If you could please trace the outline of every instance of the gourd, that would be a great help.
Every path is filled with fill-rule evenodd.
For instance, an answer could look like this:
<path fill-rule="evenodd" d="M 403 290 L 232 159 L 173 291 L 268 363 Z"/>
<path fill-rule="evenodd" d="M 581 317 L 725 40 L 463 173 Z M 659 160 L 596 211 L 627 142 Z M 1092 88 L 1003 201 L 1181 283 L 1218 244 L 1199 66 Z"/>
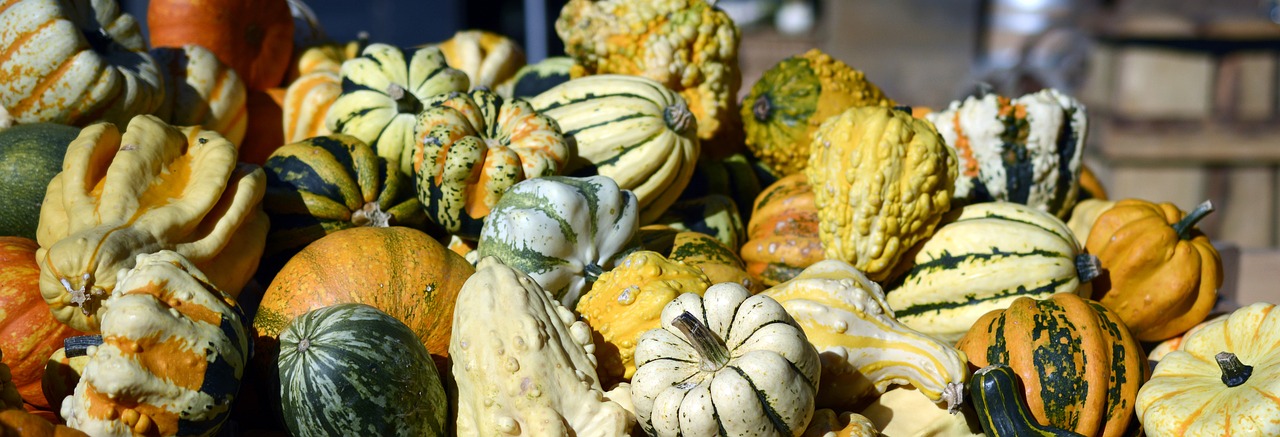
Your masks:
<path fill-rule="evenodd" d="M 1133 416 L 1134 397 L 1149 375 L 1146 359 L 1141 347 L 1118 317 L 1104 306 L 1071 293 L 1056 293 L 1046 299 L 1018 298 L 1006 309 L 985 314 L 956 345 L 965 353 L 972 367 L 981 368 L 996 364 L 1006 364 L 1017 374 L 1024 386 L 1025 400 L 1037 423 L 1072 431 L 1083 435 L 1112 436 L 1125 435 Z"/>
<path fill-rule="evenodd" d="M 1107 191 L 1101 181 L 1088 165 L 1082 163 L 1079 182 L 1080 186 L 1080 192 L 1077 199 L 1081 201 L 1090 199 L 1103 200 L 1110 200 Z"/>
<path fill-rule="evenodd" d="M 970 387 L 971 398 L 986 435 L 993 437 L 1047 436 L 1052 437 L 1077 437 L 1081 434 L 1059 428 L 1039 424 L 1027 408 L 1022 398 L 1022 389 L 1018 383 L 1018 376 L 1009 366 L 1002 364 L 995 364 L 978 370 L 974 375 Z"/>
<path fill-rule="evenodd" d="M 148 53 L 137 22 L 132 15 L 123 13 L 116 0 L 90 0 L 73 3 L 56 0 L 28 0 L 11 3 L 0 12 L 0 46 L 5 48 L 0 61 L 0 104 L 14 120 L 21 124 L 45 122 L 83 126 L 100 121 L 123 124 L 136 115 L 150 113 L 160 105 L 165 93 L 157 64 Z"/>
<path fill-rule="evenodd" d="M 677 201 L 663 214 L 656 219 L 654 223 L 667 225 L 679 230 L 693 231 L 713 236 L 724 245 L 734 251 L 738 250 L 746 240 L 747 234 L 735 202 L 725 195 L 713 194 L 700 198 Z"/>
<path fill-rule="evenodd" d="M 494 256 L 503 263 L 529 275 L 564 305 L 574 307 L 579 299 L 604 272 L 613 269 L 616 263 L 633 244 L 631 240 L 636 231 L 638 218 L 635 196 L 629 191 L 622 190 L 609 178 L 602 176 L 579 178 L 559 176 L 522 180 L 505 193 L 491 213 L 482 230 L 477 250 L 479 259 Z"/>
<path fill-rule="evenodd" d="M 409 151 L 412 157 L 410 174 L 415 175 L 418 198 L 429 218 L 449 232 L 465 239 L 477 240 L 484 220 L 507 190 L 522 180 L 560 174 L 569 160 L 571 149 L 556 122 L 532 109 L 528 103 L 521 100 L 506 102 L 488 89 L 477 89 L 467 94 L 458 93 L 449 96 L 435 106 L 425 110 L 417 118 Z"/>
<path fill-rule="evenodd" d="M 448 349 L 454 361 L 453 375 L 457 383 L 457 435 L 533 435 L 620 436 L 630 430 L 636 419 L 618 403 L 606 397 L 596 376 L 596 366 L 590 328 L 539 286 L 532 278 L 490 256 L 479 260 L 476 273 L 467 280 L 460 293 L 453 315 L 454 334 Z"/>
<path fill-rule="evenodd" d="M 807 268 L 799 276 L 760 293 L 779 302 L 804 330 L 806 336 L 822 355 L 823 384 L 818 388 L 818 404 L 825 408 L 852 409 L 887 391 L 891 385 L 912 385 L 932 401 L 953 411 L 958 409 L 963 399 L 963 386 L 968 373 L 965 356 L 951 346 L 914 330 L 896 320 L 879 286 L 849 264 L 838 260 L 823 260 Z"/>
<path fill-rule="evenodd" d="M 769 166 L 784 176 L 801 172 L 808 164 L 810 137 L 823 121 L 853 106 L 894 106 L 895 102 L 889 98 L 861 72 L 815 48 L 780 61 L 764 73 L 744 99 L 741 110 L 747 148 Z"/>
<path fill-rule="evenodd" d="M 15 409 L 21 409 L 23 406 L 23 400 L 17 389 L 8 365 L 1 361 L 0 362 L 0 410 Z M 0 349 L 0 359 L 3 360 L 3 351 Z"/>
<path fill-rule="evenodd" d="M 147 21 L 151 47 L 179 47 L 189 44 L 197 44 L 207 48 L 239 74 L 249 89 L 260 90 L 280 86 L 289 68 L 294 45 L 294 21 L 287 0 L 209 0 L 196 3 L 183 0 L 155 0 L 149 2 L 147 8 Z"/>
<path fill-rule="evenodd" d="M 295 318 L 280 335 L 279 376 L 281 383 L 280 393 L 286 425 L 294 436 L 380 435 L 415 436 L 446 436 L 448 401 L 431 356 L 410 328 L 395 318 L 371 306 L 354 303 L 333 305 L 309 311 Z"/>
<path fill-rule="evenodd" d="M 132 267 L 135 255 L 173 249 L 201 269 L 217 287 L 235 297 L 257 268 L 269 222 L 261 207 L 266 175 L 257 166 L 236 164 L 236 146 L 215 132 L 196 127 L 175 128 L 148 114 L 135 117 L 122 135 L 116 126 L 105 122 L 86 127 L 68 148 L 61 173 L 50 182 L 41 211 L 37 240 L 41 246 L 36 255 L 41 269 L 41 294 L 58 320 L 84 332 L 97 332 L 102 303 L 110 295 L 120 270 Z"/>
<path fill-rule="evenodd" d="M 732 199 L 737 206 L 740 217 L 744 223 L 749 221 L 752 216 L 754 202 L 764 188 L 773 184 L 779 179 L 778 175 L 768 166 L 749 154 L 743 153 L 736 153 L 722 159 L 700 159 L 689 184 L 680 196 L 680 200 L 690 200 L 714 194 L 724 195 Z"/>
<path fill-rule="evenodd" d="M 49 408 L 49 413 L 53 414 L 55 420 L 60 419 L 58 415 L 63 404 L 74 395 L 75 389 L 90 358 L 86 355 L 79 355 L 80 351 L 73 347 L 76 352 L 75 356 L 70 357 L 66 356 L 66 348 L 61 346 L 50 354 L 44 364 L 44 373 L 41 379 L 40 388 Z M 66 338 L 74 343 L 83 339 L 92 339 L 92 337 L 85 337 L 81 339 L 72 338 Z M 64 341 L 57 342 L 62 345 Z"/>
<path fill-rule="evenodd" d="M 580 160 L 572 161 L 565 172 L 572 174 L 579 169 L 592 170 L 597 174 L 615 179 L 620 188 L 632 191 L 637 196 L 641 224 L 651 224 L 672 205 L 689 184 L 701 152 L 701 144 L 697 136 L 697 123 L 684 98 L 660 83 L 645 77 L 610 74 L 580 78 L 563 83 L 530 99 L 530 103 L 535 110 L 555 120 L 566 136 L 574 138 Z"/>
<path fill-rule="evenodd" d="M 955 197 L 969 203 L 1004 201 L 1025 204 L 1062 218 L 1069 214 L 1079 196 L 1082 160 L 1088 126 L 1085 108 L 1080 102 L 1052 88 L 1010 99 L 989 93 L 967 97 L 962 101 L 955 101 L 945 110 L 928 114 L 924 117 L 934 124 L 947 145 L 956 152 L 960 171 L 955 180 Z"/>
<path fill-rule="evenodd" d="M 155 253 L 139 255 L 133 268 L 122 272 L 118 285 L 103 307 L 100 344 L 88 350 L 89 359 L 73 396 L 63 403 L 61 413 L 69 426 L 93 435 L 214 435 L 230 413 L 250 353 L 247 320 L 233 297 L 217 288 L 195 265 L 176 252 L 164 250 Z"/>
<path fill-rule="evenodd" d="M 963 336 L 978 319 L 988 312 L 1004 308 L 1021 296 L 1043 299 L 1055 293 L 1089 293 L 1082 287 L 1099 274 L 1097 257 L 1083 252 L 1068 227 L 1051 214 L 1020 204 L 1008 202 L 988 202 L 966 205 L 954 219 L 938 228 L 934 235 L 919 245 L 914 256 L 914 264 L 888 293 L 887 301 L 902 323 L 928 335 L 953 342 Z"/>
<path fill-rule="evenodd" d="M 647 433 L 658 436 L 691 435 L 798 435 L 804 430 L 812 418 L 820 371 L 818 353 L 809 342 L 804 331 L 779 303 L 764 295 L 752 295 L 739 284 L 725 283 L 709 287 L 703 296 L 690 293 L 682 294 L 663 308 L 660 328 L 651 330 L 642 335 L 636 347 L 635 357 L 637 370 L 632 379 L 632 396 L 639 422 Z"/>
<path fill-rule="evenodd" d="M 755 293 L 761 291 L 765 288 L 747 274 L 743 262 L 739 256 L 714 237 L 699 232 L 683 231 L 664 225 L 650 225 L 639 229 L 635 237 L 645 249 L 663 254 L 672 261 L 677 261 L 696 268 L 703 272 L 712 283 L 731 282 L 742 285 Z"/>
<path fill-rule="evenodd" d="M 593 327 L 600 378 L 606 385 L 631 378 L 636 370 L 634 356 L 636 343 L 644 332 L 660 326 L 660 317 L 663 307 L 683 293 L 701 294 L 712 284 L 706 275 L 696 268 L 666 258 L 653 251 L 636 251 L 622 259 L 614 269 L 604 273 L 578 302 L 575 310 L 589 326 Z"/>
<path fill-rule="evenodd" d="M 1108 210 L 1115 205 L 1115 201 L 1092 199 L 1085 199 L 1078 202 L 1073 208 L 1067 224 L 1078 242 L 1082 244 L 1088 241 L 1091 230 L 1097 219 L 1102 213 Z"/>
<path fill-rule="evenodd" d="M 805 172 L 812 186 L 819 217 L 819 235 L 827 258 L 847 261 L 876 281 L 886 281 L 910 247 L 931 235 L 945 212 L 950 209 L 957 168 L 955 155 L 929 123 L 912 117 L 906 112 L 880 107 L 853 107 L 825 121 L 812 136 L 809 166 Z"/>
<path fill-rule="evenodd" d="M 518 45 L 511 39 L 499 34 L 482 30 L 464 30 L 456 32 L 450 39 L 436 45 L 442 52 L 448 65 L 466 73 L 473 88 L 483 87 L 493 89 L 510 78 L 514 77 L 518 70 L 525 65 L 525 55 Z"/>
<path fill-rule="evenodd" d="M 326 39 L 301 47 L 295 39 L 294 58 L 287 74 L 286 83 L 292 84 L 302 77 L 317 72 L 330 72 L 336 74 L 340 73 L 342 63 L 350 59 L 358 57 L 369 44 L 367 32 L 359 32 L 356 39 L 343 43 L 333 42 Z M 288 0 L 292 9 L 298 3 L 293 0 Z M 295 15 L 295 19 L 300 18 Z"/>
<path fill-rule="evenodd" d="M 329 109 L 342 93 L 341 77 L 337 72 L 325 71 L 316 71 L 302 76 L 290 83 L 286 90 L 282 105 L 283 140 L 287 143 L 293 143 L 314 137 L 327 135 L 331 133 L 324 121 Z"/>
<path fill-rule="evenodd" d="M 247 97 L 245 86 L 237 72 L 221 62 L 214 53 L 202 46 L 194 44 L 188 44 L 181 47 L 162 47 L 153 49 L 149 52 L 158 64 L 165 91 L 163 101 L 154 114 L 171 124 L 179 126 L 200 126 L 217 132 L 234 144 L 241 144 L 244 138 L 249 117 L 246 105 Z"/>
<path fill-rule="evenodd" d="M 1161 342 L 1150 348 L 1147 355 L 1149 362 L 1156 363 L 1160 361 L 1171 352 L 1182 349 L 1188 338 L 1193 334 L 1213 322 L 1218 320 L 1227 318 L 1231 313 L 1224 313 L 1209 318 L 1180 335 Z"/>
<path fill-rule="evenodd" d="M 814 417 L 801 437 L 873 437 L 881 435 L 871 421 L 862 415 L 846 412 L 837 415 L 832 409 L 820 409 L 814 412 Z"/>
<path fill-rule="evenodd" d="M 1087 251 L 1097 255 L 1104 272 L 1093 285 L 1093 297 L 1116 313 L 1139 341 L 1160 341 L 1184 332 L 1205 319 L 1217 301 L 1217 291 L 1224 281 L 1221 257 L 1207 236 L 1195 227 L 1196 223 L 1212 211 L 1212 205 L 1207 201 L 1185 215 L 1171 203 L 1158 204 L 1136 199 L 1120 200 L 1099 216 L 1085 245 Z"/>
<path fill-rule="evenodd" d="M 87 437 L 88 435 L 80 431 L 61 425 L 56 425 L 34 413 L 25 411 L 20 409 L 0 409 L 0 429 L 17 436 L 30 437 Z"/>
<path fill-rule="evenodd" d="M 689 109 L 697 120 L 697 131 L 706 155 L 717 157 L 728 156 L 742 148 L 742 128 L 737 106 L 738 89 L 741 85 L 741 72 L 738 66 L 738 50 L 741 34 L 729 15 L 705 0 L 570 0 L 564 7 L 555 24 L 556 31 L 565 45 L 565 52 L 576 61 L 570 72 L 573 78 L 601 74 L 621 74 L 647 77 L 679 93 L 689 105 Z"/>
<path fill-rule="evenodd" d="M 972 398 L 960 406 L 959 411 L 953 413 L 944 406 L 936 404 L 920 391 L 910 386 L 898 386 L 888 390 L 858 412 L 871 421 L 878 430 L 887 437 L 910 436 L 951 437 L 984 437 L 983 430 L 973 407 Z"/>
<path fill-rule="evenodd" d="M 804 269 L 825 258 L 825 253 L 819 235 L 819 216 L 811 186 L 803 172 L 782 178 L 766 188 L 756 199 L 747 229 L 748 239 L 743 245 L 740 253 L 748 273 L 752 278 L 766 287 L 776 285 L 792 279 Z"/>
<path fill-rule="evenodd" d="M 449 67 L 439 49 L 432 47 L 417 49 L 410 54 L 390 45 L 375 43 L 364 48 L 360 57 L 343 62 L 340 73 L 342 81 L 342 93 L 334 102 L 325 116 L 325 126 L 331 132 L 349 134 L 372 146 L 375 151 L 403 173 L 413 175 L 411 161 L 417 116 L 425 109 L 433 106 L 452 92 L 465 92 L 470 86 L 465 73 Z"/>
<path fill-rule="evenodd" d="M 40 206 L 44 199 L 47 185 L 62 169 L 62 162 L 68 144 L 78 136 L 80 129 L 69 126 L 51 123 L 36 123 L 19 125 L 0 129 L 0 171 L 0 186 L 4 186 L 4 195 L 0 197 L 0 235 L 35 239 L 38 225 Z"/>
<path fill-rule="evenodd" d="M 1137 392 L 1137 418 L 1147 435 L 1277 435 L 1280 431 L 1280 424 L 1274 419 L 1280 416 L 1280 405 L 1275 394 L 1280 392 L 1280 378 L 1275 377 L 1277 358 L 1276 345 L 1280 315 L 1270 303 L 1256 303 L 1237 310 L 1225 318 L 1211 322 L 1197 332 L 1186 337 L 1182 348 L 1167 355 L 1156 366 L 1150 380 Z"/>
<path fill-rule="evenodd" d="M 547 57 L 539 62 L 523 66 L 510 78 L 497 86 L 496 91 L 505 99 L 515 98 L 530 99 L 552 88 L 570 80 L 570 69 L 574 64 L 573 59 L 565 56 Z"/>
<path fill-rule="evenodd" d="M 42 378 L 47 357 L 62 346 L 63 339 L 83 333 L 55 320 L 39 293 L 39 283 L 40 271 L 35 256 L 38 246 L 35 241 L 19 237 L 0 237 L 0 352 L 4 357 L 0 364 L 6 365 L 22 401 L 37 408 L 48 409 L 51 405 L 50 400 L 46 399 L 42 390 Z"/>

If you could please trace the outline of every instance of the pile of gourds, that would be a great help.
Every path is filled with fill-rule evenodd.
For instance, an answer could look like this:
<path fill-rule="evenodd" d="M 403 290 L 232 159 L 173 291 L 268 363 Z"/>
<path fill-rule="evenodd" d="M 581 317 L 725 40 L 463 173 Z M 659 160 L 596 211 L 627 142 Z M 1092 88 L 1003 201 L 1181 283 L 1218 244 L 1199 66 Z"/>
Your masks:
<path fill-rule="evenodd" d="M 1082 162 L 1089 119 L 1083 104 L 1054 90 L 1009 97 L 982 92 L 935 111 L 901 106 L 855 69 L 815 49 L 777 63 L 739 101 L 738 28 L 707 0 L 569 0 L 555 25 L 569 55 L 529 65 L 511 39 L 471 30 L 443 42 L 405 49 L 371 41 L 330 42 L 303 3 L 210 1 L 217 14 L 178 0 L 154 0 L 149 4 L 150 48 L 114 0 L 19 0 L 0 7 L 0 123 L 0 162 L 16 162 L 12 200 L 0 205 L 0 429 L 26 435 L 213 435 L 225 428 L 309 435 L 1079 435 L 1280 434 L 1277 333 L 1271 304 L 1255 304 L 1208 321 L 1223 279 L 1220 256 L 1195 224 L 1213 209 L 1207 202 L 1186 214 L 1170 203 L 1110 199 Z"/>

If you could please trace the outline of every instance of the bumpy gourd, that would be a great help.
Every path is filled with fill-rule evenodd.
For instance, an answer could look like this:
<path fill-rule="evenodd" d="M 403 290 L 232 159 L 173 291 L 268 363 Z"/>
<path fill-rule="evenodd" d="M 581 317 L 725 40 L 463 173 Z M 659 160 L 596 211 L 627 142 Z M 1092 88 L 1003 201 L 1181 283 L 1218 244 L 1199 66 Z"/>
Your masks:
<path fill-rule="evenodd" d="M 807 267 L 825 258 L 825 253 L 819 235 L 819 216 L 812 188 L 803 172 L 782 178 L 766 188 L 755 200 L 752 215 L 747 227 L 748 239 L 743 245 L 740 252 L 748 274 L 755 280 L 765 286 L 773 286 L 792 279 Z"/>
<path fill-rule="evenodd" d="M 746 146 L 763 162 L 783 176 L 801 172 L 808 164 L 810 137 L 823 121 L 853 106 L 882 106 L 891 107 L 895 105 L 877 86 L 866 79 L 865 74 L 815 48 L 781 61 L 765 72 L 742 103 L 741 114 L 746 135 Z"/>
<path fill-rule="evenodd" d="M 250 352 L 247 320 L 233 297 L 221 291 L 194 265 L 176 252 L 162 251 L 137 257 L 136 266 L 121 273 L 118 286 L 104 305 L 102 320 L 102 344 L 88 349 L 89 358 L 73 396 L 62 405 L 61 414 L 69 426 L 93 435 L 214 435 L 230 414 Z"/>
<path fill-rule="evenodd" d="M 188 44 L 180 48 L 172 47 L 154 47 L 150 52 L 159 66 L 165 89 L 163 102 L 154 114 L 174 126 L 201 126 L 218 132 L 234 144 L 241 144 L 246 132 L 249 116 L 246 105 L 247 95 L 245 85 L 235 70 L 220 61 L 214 53 L 200 45 Z"/>
<path fill-rule="evenodd" d="M 809 165 L 805 172 L 812 186 L 819 217 L 819 236 L 825 249 L 826 258 L 846 261 L 865 273 L 872 280 L 883 281 L 889 278 L 903 255 L 916 243 L 929 236 L 950 207 L 957 169 L 955 156 L 928 122 L 914 118 L 906 112 L 880 107 L 854 107 L 824 122 L 813 135 Z"/>
<path fill-rule="evenodd" d="M 463 30 L 457 32 L 449 39 L 436 45 L 443 53 L 448 65 L 466 73 L 473 88 L 483 87 L 493 89 L 515 75 L 525 64 L 525 55 L 518 45 L 506 36 L 483 30 Z"/>
<path fill-rule="evenodd" d="M 452 373 L 457 383 L 457 435 L 574 435 L 584 437 L 607 437 L 624 435 L 636 421 L 619 403 L 607 399 L 598 380 L 590 328 L 538 286 L 533 279 L 503 264 L 495 258 L 483 258 L 478 264 L 476 274 L 469 278 L 460 293 L 454 311 L 454 332 L 448 349 L 453 361 Z"/>
<path fill-rule="evenodd" d="M 949 345 L 912 329 L 897 321 L 879 286 L 849 264 L 838 260 L 823 260 L 809 267 L 793 279 L 761 293 L 778 301 L 796 319 L 808 338 L 822 355 L 823 383 L 817 392 L 820 406 L 842 409 L 853 408 L 887 391 L 891 385 L 911 384 L 931 400 L 955 411 L 963 401 L 963 387 L 968 371 L 965 355 Z"/>
<path fill-rule="evenodd" d="M 215 132 L 196 127 L 175 128 L 150 115 L 134 117 L 123 136 L 115 125 L 105 123 L 89 126 L 69 145 L 62 172 L 50 182 L 41 211 L 37 239 L 41 247 L 36 255 L 41 267 L 41 293 L 58 320 L 84 332 L 97 332 L 102 301 L 110 295 L 120 270 L 132 267 L 136 255 L 164 250 L 175 250 L 201 269 L 218 288 L 236 297 L 258 265 L 269 223 L 260 203 L 266 186 L 264 172 L 256 166 L 237 163 L 236 146 Z"/>

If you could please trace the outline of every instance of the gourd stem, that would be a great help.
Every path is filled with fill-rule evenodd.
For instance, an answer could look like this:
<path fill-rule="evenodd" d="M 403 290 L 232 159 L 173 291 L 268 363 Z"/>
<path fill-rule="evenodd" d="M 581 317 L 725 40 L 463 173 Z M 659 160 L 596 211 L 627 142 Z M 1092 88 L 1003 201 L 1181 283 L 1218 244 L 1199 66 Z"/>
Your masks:
<path fill-rule="evenodd" d="M 1214 210 L 1211 201 L 1206 200 L 1190 212 L 1183 218 L 1176 223 L 1172 225 L 1175 231 L 1181 240 L 1186 240 L 1190 238 L 1190 231 L 1197 223 Z"/>
<path fill-rule="evenodd" d="M 588 283 L 594 283 L 604 272 L 601 266 L 593 263 L 591 264 L 587 264 L 584 268 L 585 278 Z"/>
<path fill-rule="evenodd" d="M 82 336 L 75 336 L 64 339 L 64 354 L 69 358 L 83 356 L 87 355 L 88 348 L 98 346 L 103 343 L 103 337 L 100 335 L 86 335 Z"/>
<path fill-rule="evenodd" d="M 1075 264 L 1080 284 L 1081 283 L 1089 282 L 1101 274 L 1101 266 L 1099 258 L 1095 255 L 1091 254 L 1081 254 L 1075 257 Z"/>
<path fill-rule="evenodd" d="M 1247 382 L 1252 373 L 1253 367 L 1242 363 L 1235 354 L 1223 351 L 1217 354 L 1215 358 L 1222 371 L 1221 381 L 1229 387 L 1235 387 Z"/>
<path fill-rule="evenodd" d="M 664 110 L 664 121 L 669 128 L 675 132 L 680 133 L 688 132 L 688 130 L 696 127 L 696 119 L 684 101 L 679 101 L 673 105 L 667 106 Z"/>
<path fill-rule="evenodd" d="M 762 122 L 766 122 L 771 114 L 772 110 L 772 106 L 769 94 L 763 94 L 758 97 L 752 107 L 752 112 L 757 121 Z"/>
<path fill-rule="evenodd" d="M 705 371 L 716 371 L 724 367 L 729 362 L 729 355 L 723 340 L 689 312 L 685 311 L 674 319 L 671 323 L 683 333 L 691 346 L 696 350 L 703 361 L 701 367 Z"/>
<path fill-rule="evenodd" d="M 398 113 L 411 114 L 417 114 L 423 110 L 422 102 L 414 95 L 398 84 L 392 83 L 387 87 L 386 94 L 395 101 Z"/>

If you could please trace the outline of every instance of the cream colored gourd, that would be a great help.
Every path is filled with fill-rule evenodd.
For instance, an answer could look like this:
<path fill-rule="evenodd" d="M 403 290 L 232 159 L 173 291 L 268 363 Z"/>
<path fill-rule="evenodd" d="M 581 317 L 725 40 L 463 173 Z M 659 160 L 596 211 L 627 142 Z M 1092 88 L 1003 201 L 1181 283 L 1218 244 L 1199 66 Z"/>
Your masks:
<path fill-rule="evenodd" d="M 489 256 L 479 261 L 476 273 L 466 281 L 455 305 L 449 353 L 453 361 L 452 372 L 457 384 L 457 436 L 489 436 L 504 435 L 606 437 L 625 435 L 636 419 L 619 404 L 607 398 L 596 376 L 596 362 L 590 328 L 543 290 L 533 279 Z"/>
<path fill-rule="evenodd" d="M 826 408 L 815 411 L 813 419 L 801 437 L 873 437 L 881 435 L 871 420 L 860 414 L 845 412 L 838 415 L 832 410 Z"/>
<path fill-rule="evenodd" d="M 762 292 L 780 303 L 796 319 L 808 338 L 822 354 L 823 375 L 817 398 L 820 406 L 841 409 L 853 408 L 887 391 L 891 385 L 911 384 L 933 401 L 954 411 L 963 400 L 963 385 L 968 375 L 967 361 L 964 354 L 950 345 L 918 332 L 896 321 L 880 287 L 848 263 L 836 260 L 823 260 L 809 267 L 793 279 Z"/>
<path fill-rule="evenodd" d="M 886 437 L 979 437 L 985 435 L 978 420 L 968 402 L 957 412 L 951 412 L 943 406 L 937 405 L 920 391 L 911 387 L 901 386 L 889 390 L 859 412 L 873 423 L 875 427 Z"/>
<path fill-rule="evenodd" d="M 506 36 L 483 30 L 464 30 L 456 32 L 450 39 L 436 45 L 442 52 L 449 66 L 460 70 L 466 73 L 473 88 L 485 87 L 491 89 L 512 78 L 525 64 L 525 55 L 518 45 Z"/>
<path fill-rule="evenodd" d="M 167 122 L 176 126 L 201 126 L 218 132 L 234 144 L 241 144 L 245 136 L 248 120 L 246 86 L 234 69 L 220 61 L 212 51 L 200 45 L 189 44 L 182 47 L 158 47 L 149 51 L 160 67 L 165 89 L 163 102 L 155 114 Z"/>
<path fill-rule="evenodd" d="M 1115 205 L 1115 201 L 1095 199 L 1086 199 L 1077 203 L 1072 209 L 1071 215 L 1067 223 L 1068 228 L 1072 231 L 1077 241 L 1081 243 L 1087 242 L 1091 230 L 1098 217 Z"/>
<path fill-rule="evenodd" d="M 281 105 L 283 114 L 282 118 L 284 133 L 284 143 L 290 144 L 314 137 L 327 135 L 333 132 L 325 125 L 325 118 L 329 109 L 341 94 L 341 77 L 337 72 L 321 70 L 306 74 L 291 82 L 285 91 L 284 101 Z"/>

